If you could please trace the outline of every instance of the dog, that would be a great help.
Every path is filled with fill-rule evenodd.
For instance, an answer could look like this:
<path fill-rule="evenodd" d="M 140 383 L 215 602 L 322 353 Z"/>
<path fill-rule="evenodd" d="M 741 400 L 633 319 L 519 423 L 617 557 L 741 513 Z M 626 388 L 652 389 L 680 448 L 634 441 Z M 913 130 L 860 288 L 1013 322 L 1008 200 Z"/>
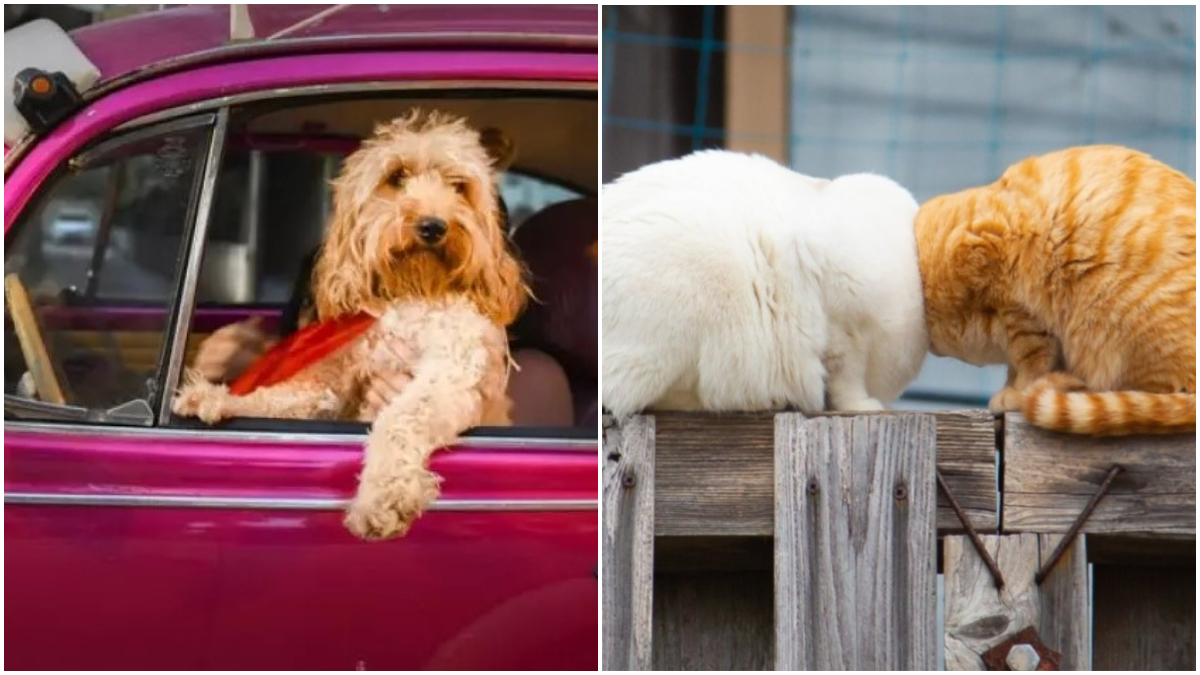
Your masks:
<path fill-rule="evenodd" d="M 476 425 L 508 425 L 511 403 L 505 392 L 510 362 L 506 329 L 521 313 L 529 297 L 525 267 L 510 251 L 500 220 L 493 162 L 480 136 L 465 120 L 435 111 L 415 111 L 383 125 L 350 156 L 333 184 L 334 206 L 330 224 L 312 275 L 316 321 L 285 339 L 228 386 L 210 382 L 193 370 L 173 402 L 174 413 L 211 423 L 237 416 L 307 419 L 354 419 L 371 422 L 358 489 L 343 522 L 354 535 L 370 540 L 404 535 L 439 493 L 440 478 L 427 468 L 432 452 L 455 443 L 460 433 Z M 375 415 L 367 397 L 370 381 L 382 373 L 406 383 Z"/>

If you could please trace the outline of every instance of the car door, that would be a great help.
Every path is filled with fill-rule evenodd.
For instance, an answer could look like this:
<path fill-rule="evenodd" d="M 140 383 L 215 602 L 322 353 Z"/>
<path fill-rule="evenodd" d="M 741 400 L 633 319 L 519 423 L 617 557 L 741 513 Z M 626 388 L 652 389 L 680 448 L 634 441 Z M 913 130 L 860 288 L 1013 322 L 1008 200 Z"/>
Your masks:
<path fill-rule="evenodd" d="M 215 429 L 170 416 L 168 402 L 186 359 L 205 230 L 216 187 L 228 111 L 176 120 L 103 140 L 62 167 L 6 234 L 5 275 L 15 275 L 28 290 L 52 371 L 68 394 L 63 404 L 48 403 L 29 375 L 37 350 L 22 347 L 15 321 L 6 315 L 5 430 L 6 654 L 10 667 L 38 669 L 382 668 L 595 669 L 597 662 L 597 592 L 596 440 L 591 434 L 478 429 L 457 448 L 434 457 L 433 468 L 445 478 L 442 497 L 406 538 L 378 543 L 360 542 L 341 527 L 341 509 L 355 487 L 366 429 L 357 425 L 243 419 Z M 98 215 L 90 246 L 64 253 L 49 225 L 60 202 L 81 213 L 83 201 Z"/>
<path fill-rule="evenodd" d="M 5 554 L 7 663 L 16 668 L 153 667 L 169 662 L 198 668 L 204 659 L 205 612 L 197 611 L 215 584 L 217 550 L 209 541 L 187 535 L 187 514 L 139 507 L 107 508 L 88 499 L 143 495 L 153 490 L 151 465 L 173 474 L 180 458 L 169 452 L 151 431 L 163 387 L 170 331 L 190 234 L 195 224 L 201 186 L 215 145 L 216 115 L 206 113 L 100 140 L 59 167 L 5 235 Z M 65 238 L 57 226 L 63 212 L 87 214 L 88 221 Z M 13 299 L 23 289 L 33 312 L 19 317 Z M 31 373 L 40 372 L 62 392 L 55 400 L 46 381 L 34 382 Z"/>

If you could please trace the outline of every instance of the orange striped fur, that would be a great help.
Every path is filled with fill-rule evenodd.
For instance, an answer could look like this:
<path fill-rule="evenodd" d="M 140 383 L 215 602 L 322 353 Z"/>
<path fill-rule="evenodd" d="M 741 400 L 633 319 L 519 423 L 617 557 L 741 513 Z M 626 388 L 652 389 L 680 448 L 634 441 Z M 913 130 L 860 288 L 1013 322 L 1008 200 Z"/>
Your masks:
<path fill-rule="evenodd" d="M 1193 180 L 1144 154 L 1117 146 L 1088 146 L 1028 158 L 1010 167 L 996 183 L 929 200 L 919 211 L 915 226 L 932 351 L 977 364 L 1008 363 L 1008 383 L 989 403 L 992 410 L 1021 410 L 1034 425 L 1076 433 L 1102 435 L 1182 432 L 1195 429 L 1195 248 L 1196 192 Z"/>

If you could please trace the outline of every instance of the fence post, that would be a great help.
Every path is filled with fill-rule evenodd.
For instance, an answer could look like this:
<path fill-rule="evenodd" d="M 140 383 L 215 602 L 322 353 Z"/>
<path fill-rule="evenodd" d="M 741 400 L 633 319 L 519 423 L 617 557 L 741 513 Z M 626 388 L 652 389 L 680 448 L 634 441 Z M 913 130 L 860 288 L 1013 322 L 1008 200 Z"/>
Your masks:
<path fill-rule="evenodd" d="M 1026 627 L 1033 626 L 1044 645 L 1062 654 L 1060 670 L 1089 670 L 1087 610 L 1087 572 L 1084 537 L 1079 537 L 1066 552 L 1039 589 L 1034 580 L 1036 573 L 1048 559 L 1059 540 L 1059 535 L 1022 534 L 981 537 L 984 545 L 998 565 L 1005 581 L 1005 588 L 997 592 L 990 572 L 966 536 L 945 536 L 944 543 L 946 670 L 986 670 L 981 655 Z"/>
<path fill-rule="evenodd" d="M 1014 633 L 1030 625 L 1037 626 L 1038 596 L 1033 579 L 1039 565 L 1038 534 L 1019 534 L 1006 536 L 981 536 L 984 546 L 998 565 L 1005 581 L 1005 589 L 997 591 L 989 569 L 966 536 L 952 535 L 944 537 L 945 623 L 945 670 L 986 670 L 981 655 Z"/>
<path fill-rule="evenodd" d="M 823 669 L 930 670 L 936 667 L 936 563 L 935 474 L 936 426 L 934 416 L 918 414 L 879 416 L 805 418 L 792 412 L 776 416 L 776 503 L 775 526 L 776 670 Z"/>
<path fill-rule="evenodd" d="M 654 532 L 654 454 L 655 420 L 653 416 L 635 416 L 622 424 L 605 421 L 602 526 L 603 530 L 602 561 L 603 585 L 603 666 L 605 670 L 651 670 L 651 630 Z"/>
<path fill-rule="evenodd" d="M 1080 534 L 1067 550 L 1044 581 L 1040 589 L 1039 635 L 1046 644 L 1063 655 L 1059 670 L 1092 670 L 1088 613 L 1088 583 L 1086 537 Z M 1039 568 L 1044 565 L 1062 538 L 1059 534 L 1040 534 L 1039 539 Z"/>

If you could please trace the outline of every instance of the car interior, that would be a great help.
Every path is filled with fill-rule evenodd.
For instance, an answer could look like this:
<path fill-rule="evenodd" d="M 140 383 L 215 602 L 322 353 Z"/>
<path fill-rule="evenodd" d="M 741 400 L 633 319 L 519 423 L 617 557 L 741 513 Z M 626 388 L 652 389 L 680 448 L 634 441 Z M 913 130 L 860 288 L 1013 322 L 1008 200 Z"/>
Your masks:
<path fill-rule="evenodd" d="M 265 99 L 232 107 L 223 156 L 217 176 L 184 365 L 191 363 L 202 340 L 220 327 L 256 315 L 267 331 L 277 331 L 303 285 L 307 261 L 321 240 L 331 203 L 329 185 L 341 162 L 374 127 L 415 107 L 434 108 L 466 117 L 472 126 L 498 136 L 516 151 L 510 166 L 497 177 L 513 247 L 528 267 L 534 300 L 510 330 L 513 349 L 535 349 L 554 358 L 569 378 L 574 429 L 519 429 L 500 433 L 594 434 L 597 420 L 597 143 L 597 104 L 594 90 L 569 91 L 529 90 L 451 91 L 447 90 Z M 185 251 L 185 224 L 196 214 L 208 126 L 173 128 L 169 119 L 96 143 L 96 160 L 69 163 L 49 179 L 6 237 L 5 418 L 34 419 L 50 414 L 47 404 L 87 410 L 89 419 L 119 423 L 123 418 L 94 411 L 128 411 L 134 402 L 156 410 Z M 361 424 L 272 420 L 231 420 L 223 426 L 242 429 L 317 428 L 332 431 L 360 431 Z M 41 333 L 45 355 L 30 347 L 30 331 Z M 28 297 L 29 317 L 16 318 L 23 295 Z M 171 418 L 170 425 L 199 426 L 200 422 Z M 47 379 L 59 381 L 61 393 L 55 397 Z M 118 146 L 118 151 L 100 152 L 106 144 Z"/>

